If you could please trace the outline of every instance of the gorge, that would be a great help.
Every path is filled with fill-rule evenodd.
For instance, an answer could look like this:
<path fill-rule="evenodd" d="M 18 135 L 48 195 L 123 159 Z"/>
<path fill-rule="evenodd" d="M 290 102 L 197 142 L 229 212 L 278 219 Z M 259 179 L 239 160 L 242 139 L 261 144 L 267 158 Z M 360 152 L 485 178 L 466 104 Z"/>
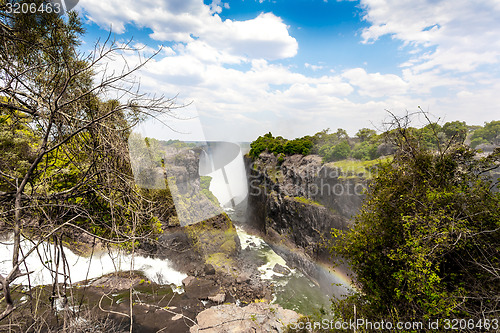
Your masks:
<path fill-rule="evenodd" d="M 221 202 L 226 202 L 225 213 L 218 214 L 210 207 L 211 217 L 202 221 L 182 226 L 174 215 L 162 223 L 163 232 L 155 243 L 142 243 L 134 258 L 116 249 L 110 251 L 103 247 L 91 248 L 90 241 L 82 236 L 75 239 L 73 243 L 87 243 L 87 251 L 78 251 L 71 241 L 64 244 L 72 250 L 66 249 L 64 259 L 72 282 L 89 288 L 86 302 L 90 306 L 106 293 L 113 292 L 117 295 L 132 286 L 141 298 L 151 298 L 144 281 L 170 295 L 172 304 L 186 307 L 182 312 L 193 320 L 203 309 L 227 302 L 245 305 L 261 299 L 305 315 L 310 315 L 329 306 L 329 296 L 341 296 L 349 290 L 349 280 L 343 270 L 332 271 L 329 262 L 327 244 L 330 228 L 346 229 L 350 215 L 357 210 L 362 197 L 337 196 L 333 200 L 330 193 L 308 193 L 310 185 L 325 183 L 329 186 L 345 185 L 353 181 L 329 177 L 334 174 L 335 168 L 323 167 L 316 156 L 291 156 L 279 167 L 274 155 L 263 153 L 255 163 L 238 152 L 239 161 L 228 167 L 226 178 L 213 173 L 210 189 Z M 198 174 L 201 150 L 197 148 L 180 148 L 164 156 L 170 167 L 169 188 L 177 188 L 177 194 L 186 192 L 188 188 L 194 189 L 190 196 L 176 201 L 188 206 L 195 205 L 201 211 L 211 205 L 210 199 L 203 195 Z M 42 243 L 42 257 L 34 253 L 26 261 L 27 269 L 37 271 L 29 276 L 31 286 L 51 284 L 53 277 L 51 271 L 63 270 L 54 266 L 59 248 L 50 243 Z M 126 311 L 126 297 L 116 296 L 106 311 Z M 137 324 L 145 331 L 154 330 L 156 326 L 141 322 L 151 316 L 141 315 L 141 304 L 137 309 Z M 227 178 L 244 180 L 243 185 L 232 182 L 233 208 L 227 195 Z M 3 257 L 10 257 L 10 242 L 7 236 L 1 249 Z M 127 282 L 128 276 L 116 272 L 132 269 L 137 271 L 138 276 Z M 174 325 L 166 332 L 179 332 L 181 326 L 187 331 L 191 325 Z M 8 272 L 10 261 L 4 261 L 0 269 L 3 275 Z M 24 252 L 34 245 L 23 240 Z M 123 324 L 124 318 L 113 316 L 114 320 Z M 27 280 L 18 279 L 17 283 L 28 284 Z M 364 184 L 362 180 L 356 179 L 357 184 Z"/>

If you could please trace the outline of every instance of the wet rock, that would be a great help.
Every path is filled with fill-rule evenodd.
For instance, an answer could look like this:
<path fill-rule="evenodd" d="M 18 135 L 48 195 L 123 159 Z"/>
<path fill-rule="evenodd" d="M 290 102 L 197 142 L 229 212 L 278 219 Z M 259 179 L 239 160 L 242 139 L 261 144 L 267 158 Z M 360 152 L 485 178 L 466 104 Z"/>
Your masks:
<path fill-rule="evenodd" d="M 219 292 L 220 288 L 213 280 L 200 278 L 200 279 L 191 280 L 193 281 L 189 285 L 185 287 L 185 291 L 191 298 L 195 299 L 206 300 L 209 295 L 214 295 Z"/>
<path fill-rule="evenodd" d="M 249 187 L 249 193 L 247 209 L 248 218 L 247 225 L 266 236 L 266 241 L 276 242 L 288 247 L 298 247 L 314 260 L 330 261 L 330 254 L 327 247 L 319 245 L 332 238 L 330 233 L 332 229 L 346 230 L 351 223 L 350 217 L 358 213 L 364 196 L 359 190 L 367 186 L 367 179 L 352 176 L 349 170 L 343 171 L 330 164 L 323 164 L 320 156 L 314 155 L 303 156 L 299 155 L 287 156 L 282 164 L 278 165 L 276 157 L 272 154 L 262 153 L 256 161 L 246 158 L 247 168 L 247 177 L 252 180 L 253 187 Z M 253 190 L 259 186 L 264 190 L 258 191 Z M 270 238 L 272 234 L 276 235 L 274 239 Z"/>
<path fill-rule="evenodd" d="M 278 332 L 283 332 L 284 328 L 289 324 L 295 322 L 299 319 L 300 315 L 294 311 L 285 309 L 277 305 L 272 305 L 265 303 L 253 303 L 245 307 L 239 307 L 234 304 L 218 305 L 205 310 L 198 314 L 196 318 L 199 325 L 190 328 L 191 333 L 203 331 L 205 333 L 236 332 L 255 332 L 259 333 Z"/>
<path fill-rule="evenodd" d="M 140 284 L 145 282 L 144 278 L 138 273 L 133 273 L 132 277 L 128 272 L 118 272 L 105 275 L 91 282 L 90 285 L 94 287 L 97 287 L 109 290 L 121 290 L 128 289 L 131 287 L 135 287 Z"/>
<path fill-rule="evenodd" d="M 184 286 L 185 287 L 189 286 L 190 284 L 195 278 L 194 276 L 189 276 L 185 278 L 182 281 L 182 283 Z"/>
<path fill-rule="evenodd" d="M 204 273 L 207 275 L 214 275 L 215 273 L 215 268 L 210 264 L 206 264 L 204 268 Z"/>
<path fill-rule="evenodd" d="M 273 268 L 273 271 L 280 274 L 286 275 L 290 274 L 290 270 L 286 267 L 281 265 L 278 263 L 276 263 Z"/>
<path fill-rule="evenodd" d="M 250 277 L 245 274 L 243 274 L 239 275 L 236 279 L 236 282 L 239 283 L 246 283 L 250 281 Z"/>
<path fill-rule="evenodd" d="M 214 296 L 209 296 L 208 299 L 213 302 L 219 304 L 224 302 L 226 298 L 226 297 L 225 293 L 220 293 Z"/>

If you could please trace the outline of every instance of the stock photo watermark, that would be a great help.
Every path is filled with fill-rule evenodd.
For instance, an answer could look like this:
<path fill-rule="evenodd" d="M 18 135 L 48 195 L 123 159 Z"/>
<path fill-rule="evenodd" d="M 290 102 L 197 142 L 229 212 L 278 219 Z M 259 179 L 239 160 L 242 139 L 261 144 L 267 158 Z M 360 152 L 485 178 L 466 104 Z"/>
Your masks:
<path fill-rule="evenodd" d="M 78 0 L 47 0 L 49 1 L 38 2 L 40 1 L 26 2 L 19 2 L 9 1 L 5 4 L 6 8 L 5 10 L 7 14 L 30 14 L 45 13 L 63 15 L 74 8 L 78 4 Z"/>
<path fill-rule="evenodd" d="M 328 330 L 356 331 L 360 330 L 391 331 L 409 330 L 412 331 L 427 331 L 446 330 L 455 331 L 472 330 L 497 332 L 500 327 L 498 318 L 490 319 L 457 318 L 449 319 L 439 319 L 420 321 L 400 321 L 380 320 L 376 321 L 359 318 L 358 319 L 345 321 L 339 320 L 331 320 L 325 319 L 321 321 L 303 322 L 296 322 L 291 324 L 290 327 L 293 330 L 306 330 L 310 331 L 319 329 Z"/>

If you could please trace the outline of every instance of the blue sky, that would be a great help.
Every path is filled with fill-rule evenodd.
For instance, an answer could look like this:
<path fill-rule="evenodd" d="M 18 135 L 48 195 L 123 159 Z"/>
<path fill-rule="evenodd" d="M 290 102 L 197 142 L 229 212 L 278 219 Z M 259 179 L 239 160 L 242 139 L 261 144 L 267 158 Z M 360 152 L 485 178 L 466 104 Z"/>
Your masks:
<path fill-rule="evenodd" d="M 400 115 L 421 107 L 443 121 L 464 120 L 471 125 L 499 119 L 500 92 L 500 5 L 499 1 L 441 0 L 365 0 L 355 1 L 313 0 L 109 0 L 81 0 L 76 9 L 80 11 L 87 29 L 83 50 L 90 49 L 97 37 L 106 35 L 110 28 L 119 43 L 134 37 L 132 44 L 142 48 L 141 53 L 147 55 L 162 47 L 162 51 L 142 70 L 136 74 L 144 91 L 177 98 L 178 103 L 192 102 L 188 108 L 177 110 L 181 117 L 199 116 L 191 121 L 166 120 L 183 135 L 149 123 L 142 128 L 149 136 L 201 140 L 250 141 L 267 132 L 290 138 L 311 134 L 326 128 L 344 128 L 352 135 L 361 127 L 381 128 L 389 110 Z M 126 52 L 123 56 L 110 62 L 109 66 L 117 69 L 124 65 L 123 60 L 133 63 L 137 61 L 137 53 Z"/>

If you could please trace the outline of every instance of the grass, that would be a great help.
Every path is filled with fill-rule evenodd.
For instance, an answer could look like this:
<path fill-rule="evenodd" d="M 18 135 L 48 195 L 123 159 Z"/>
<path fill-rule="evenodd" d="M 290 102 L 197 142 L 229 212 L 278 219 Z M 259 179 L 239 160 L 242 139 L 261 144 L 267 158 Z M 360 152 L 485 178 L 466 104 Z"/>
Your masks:
<path fill-rule="evenodd" d="M 311 199 L 310 199 L 303 197 L 293 197 L 294 200 L 305 204 L 317 206 L 322 207 L 324 206 L 318 202 Z"/>
<path fill-rule="evenodd" d="M 339 178 L 353 178 L 362 177 L 368 179 L 373 178 L 373 168 L 377 165 L 382 163 L 386 163 L 392 161 L 393 157 L 389 156 L 373 160 L 365 161 L 348 159 L 334 162 L 327 163 L 327 166 L 340 168 L 342 170 L 341 174 Z"/>

